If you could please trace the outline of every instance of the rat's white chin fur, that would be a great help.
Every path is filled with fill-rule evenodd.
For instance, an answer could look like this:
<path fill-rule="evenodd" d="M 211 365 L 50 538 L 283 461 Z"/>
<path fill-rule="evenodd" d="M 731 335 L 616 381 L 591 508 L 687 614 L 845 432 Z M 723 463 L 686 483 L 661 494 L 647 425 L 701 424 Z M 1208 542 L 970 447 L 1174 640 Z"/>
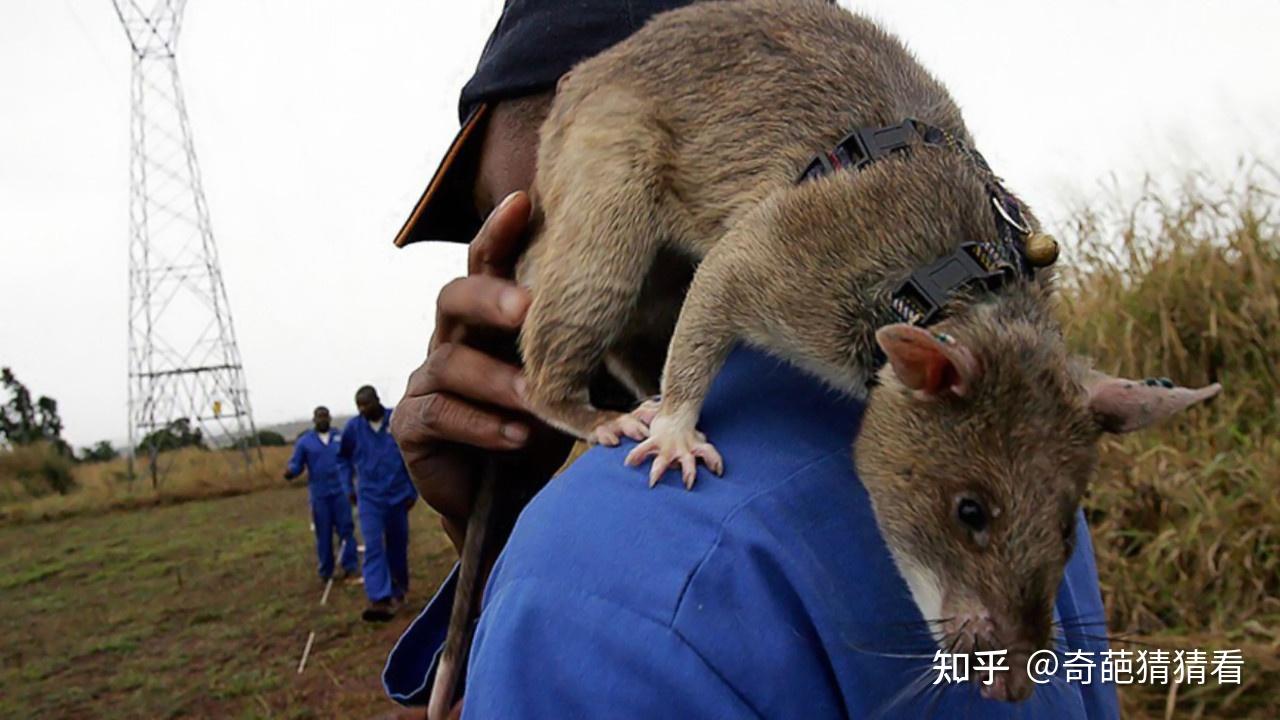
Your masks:
<path fill-rule="evenodd" d="M 894 559 L 922 616 L 925 621 L 938 621 L 941 617 L 943 600 L 941 587 L 936 575 L 930 570 L 911 558 L 894 553 Z M 927 622 L 935 642 L 941 642 L 944 634 L 942 622 Z"/>

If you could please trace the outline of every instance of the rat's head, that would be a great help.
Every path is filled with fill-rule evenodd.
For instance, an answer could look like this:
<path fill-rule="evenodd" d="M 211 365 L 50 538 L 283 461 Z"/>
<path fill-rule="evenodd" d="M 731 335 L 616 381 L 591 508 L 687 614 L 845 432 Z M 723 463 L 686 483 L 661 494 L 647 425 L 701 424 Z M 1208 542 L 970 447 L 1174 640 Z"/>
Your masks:
<path fill-rule="evenodd" d="M 1029 653 L 1052 646 L 1052 612 L 1057 589 L 1074 546 L 1079 505 L 1096 465 L 1100 434 L 1139 429 L 1218 392 L 1216 386 L 1197 391 L 1105 377 L 1070 357 L 1034 290 L 1017 290 L 996 301 L 977 305 L 930 329 L 897 324 L 880 329 L 876 337 L 888 360 L 871 395 L 855 450 L 858 471 L 872 499 L 880 529 L 912 594 L 941 648 L 954 652 L 1006 649 L 1009 672 L 996 674 L 996 683 L 983 689 L 984 694 L 1002 700 L 1024 700 L 1033 688 L 1025 673 Z"/>

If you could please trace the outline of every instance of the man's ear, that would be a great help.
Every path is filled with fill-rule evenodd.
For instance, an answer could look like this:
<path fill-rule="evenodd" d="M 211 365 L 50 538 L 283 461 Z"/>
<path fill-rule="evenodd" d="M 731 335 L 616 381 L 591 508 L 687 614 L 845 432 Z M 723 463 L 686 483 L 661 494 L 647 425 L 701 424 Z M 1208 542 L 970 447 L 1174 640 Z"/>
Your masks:
<path fill-rule="evenodd" d="M 936 397 L 947 393 L 962 397 L 968 393 L 981 374 L 981 366 L 971 351 L 956 339 L 944 334 L 937 334 L 913 325 L 900 323 L 881 328 L 876 334 L 877 342 L 887 357 L 895 375 L 904 385 L 926 397 Z"/>
<path fill-rule="evenodd" d="M 1150 379 L 1141 381 L 1113 377 L 1094 371 L 1089 373 L 1085 382 L 1088 406 L 1104 431 L 1114 433 L 1132 432 L 1160 422 L 1192 405 L 1213 397 L 1221 391 L 1221 385 L 1217 383 L 1198 389 L 1173 386 L 1171 381 Z"/>

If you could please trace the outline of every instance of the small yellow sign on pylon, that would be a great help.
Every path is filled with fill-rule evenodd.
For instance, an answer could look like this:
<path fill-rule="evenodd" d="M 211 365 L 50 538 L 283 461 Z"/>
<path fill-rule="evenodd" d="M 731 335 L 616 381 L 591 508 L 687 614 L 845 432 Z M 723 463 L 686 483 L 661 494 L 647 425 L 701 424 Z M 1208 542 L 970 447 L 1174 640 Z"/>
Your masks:
<path fill-rule="evenodd" d="M 215 400 L 213 403 L 213 412 L 215 417 L 219 417 L 221 413 L 222 405 L 221 400 Z"/>

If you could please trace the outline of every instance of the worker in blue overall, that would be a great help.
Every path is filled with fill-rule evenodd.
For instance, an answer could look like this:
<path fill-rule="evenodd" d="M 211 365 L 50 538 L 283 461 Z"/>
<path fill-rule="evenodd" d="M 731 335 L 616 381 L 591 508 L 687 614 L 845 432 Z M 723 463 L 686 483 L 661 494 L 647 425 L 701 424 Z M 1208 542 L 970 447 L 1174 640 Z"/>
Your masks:
<path fill-rule="evenodd" d="M 359 414 L 346 423 L 342 435 L 339 456 L 356 474 L 356 504 L 361 530 L 365 543 L 365 553 L 363 569 L 366 593 L 370 603 L 361 616 L 367 621 L 382 622 L 390 620 L 399 608 L 408 589 L 408 514 L 418 497 L 390 430 L 391 410 L 383 406 L 375 389 L 367 384 L 356 392 L 356 402 Z"/>
<path fill-rule="evenodd" d="M 340 541 L 343 576 L 355 578 L 358 571 L 357 547 L 351 510 L 351 501 L 354 497 L 349 464 L 340 461 L 338 455 L 341 439 L 340 433 L 332 429 L 330 410 L 320 405 L 313 412 L 313 428 L 300 436 L 295 443 L 294 451 L 284 474 L 286 480 L 297 478 L 305 471 L 308 475 L 308 487 L 315 533 L 319 575 L 322 581 L 328 581 L 334 573 L 333 537 L 336 531 Z"/>

